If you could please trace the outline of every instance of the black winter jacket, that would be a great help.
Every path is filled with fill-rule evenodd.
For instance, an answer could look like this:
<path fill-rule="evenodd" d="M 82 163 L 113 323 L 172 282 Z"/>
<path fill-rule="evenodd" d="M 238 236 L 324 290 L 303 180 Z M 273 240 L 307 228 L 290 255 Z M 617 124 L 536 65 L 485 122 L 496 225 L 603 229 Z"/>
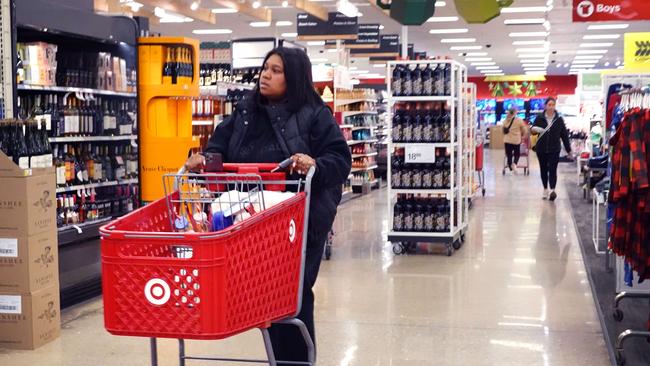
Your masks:
<path fill-rule="evenodd" d="M 282 104 L 267 108 L 271 122 L 275 135 L 267 138 L 274 139 L 280 144 L 286 159 L 296 153 L 307 154 L 316 160 L 316 171 L 312 183 L 312 197 L 310 203 L 310 234 L 321 236 L 331 229 L 342 194 L 342 186 L 351 172 L 351 152 L 343 136 L 330 111 L 326 106 L 304 106 L 296 113 L 289 113 Z M 264 106 L 257 105 L 251 95 L 247 95 L 237 106 L 232 115 L 217 126 L 207 145 L 206 152 L 221 153 L 225 162 L 237 163 L 237 153 L 245 139 L 249 121 L 255 120 L 258 113 L 267 113 Z"/>
<path fill-rule="evenodd" d="M 552 127 L 542 136 L 538 140 L 535 147 L 535 151 L 539 153 L 560 153 L 561 149 L 560 139 L 561 140 L 568 154 L 571 152 L 571 147 L 568 132 L 564 120 L 560 115 L 556 113 L 554 118 Z M 546 129 L 549 124 L 545 115 L 545 113 L 540 113 L 536 118 L 532 127 L 538 127 Z"/>

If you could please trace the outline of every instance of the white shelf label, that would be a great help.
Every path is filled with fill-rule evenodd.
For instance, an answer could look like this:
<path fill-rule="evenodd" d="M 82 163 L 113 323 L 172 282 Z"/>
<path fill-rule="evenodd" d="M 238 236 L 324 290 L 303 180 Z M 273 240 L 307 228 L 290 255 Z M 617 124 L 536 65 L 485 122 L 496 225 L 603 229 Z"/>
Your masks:
<path fill-rule="evenodd" d="M 18 240 L 15 238 L 0 238 L 0 257 L 18 257 Z"/>
<path fill-rule="evenodd" d="M 424 145 L 413 144 L 411 145 L 406 145 L 405 150 L 405 162 L 412 164 L 435 163 L 435 149 L 430 146 Z"/>
<path fill-rule="evenodd" d="M 22 314 L 22 303 L 20 295 L 0 295 L 0 314 Z"/>

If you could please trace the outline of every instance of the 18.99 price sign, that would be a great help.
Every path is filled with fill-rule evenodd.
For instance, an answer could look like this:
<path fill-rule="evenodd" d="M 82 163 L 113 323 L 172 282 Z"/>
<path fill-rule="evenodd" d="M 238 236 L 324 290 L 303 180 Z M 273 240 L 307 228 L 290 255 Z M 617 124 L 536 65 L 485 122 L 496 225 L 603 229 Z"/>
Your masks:
<path fill-rule="evenodd" d="M 414 144 L 410 145 L 407 145 L 405 149 L 405 162 L 410 164 L 414 164 L 435 163 L 435 149 L 428 145 L 423 145 Z"/>

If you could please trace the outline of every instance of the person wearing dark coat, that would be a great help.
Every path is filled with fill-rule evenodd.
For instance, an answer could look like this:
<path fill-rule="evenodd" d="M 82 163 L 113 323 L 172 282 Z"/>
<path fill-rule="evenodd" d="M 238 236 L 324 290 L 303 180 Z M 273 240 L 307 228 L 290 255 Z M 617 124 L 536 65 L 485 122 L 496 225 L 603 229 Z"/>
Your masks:
<path fill-rule="evenodd" d="M 310 205 L 307 247 L 301 310 L 297 318 L 304 322 L 315 343 L 314 310 L 314 294 L 312 289 L 316 281 L 327 236 L 332 227 L 342 195 L 342 186 L 351 172 L 351 153 L 346 141 L 333 117 L 331 110 L 326 106 L 314 88 L 312 78 L 311 63 L 305 52 L 299 49 L 279 47 L 273 50 L 266 56 L 257 86 L 238 103 L 232 115 L 217 126 L 204 152 L 221 154 L 224 162 L 233 163 L 278 163 L 288 158 L 293 160 L 291 171 L 293 175 L 305 175 L 311 167 L 315 167 Z M 276 359 L 282 361 L 307 361 L 307 346 L 298 328 L 290 325 L 274 324 L 269 330 Z M 205 163 L 204 156 L 197 154 L 190 157 L 186 163 L 186 170 L 199 170 Z M 278 365 L 286 365 L 280 361 Z"/>
<path fill-rule="evenodd" d="M 557 197 L 555 190 L 557 181 L 557 171 L 561 149 L 561 141 L 568 155 L 572 152 L 568 132 L 564 120 L 555 109 L 557 101 L 553 98 L 548 98 L 545 103 L 545 111 L 537 116 L 531 128 L 531 133 L 538 136 L 537 142 L 534 148 L 538 158 L 540 166 L 540 173 L 544 190 L 543 199 L 548 199 L 553 202 Z M 550 185 L 550 193 L 548 191 Z"/>

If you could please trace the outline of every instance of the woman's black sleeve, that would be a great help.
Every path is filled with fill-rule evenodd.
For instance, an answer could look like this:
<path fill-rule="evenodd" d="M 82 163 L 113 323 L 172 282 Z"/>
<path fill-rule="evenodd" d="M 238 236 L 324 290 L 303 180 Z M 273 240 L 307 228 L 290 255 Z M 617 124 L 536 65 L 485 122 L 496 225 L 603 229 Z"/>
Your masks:
<path fill-rule="evenodd" d="M 569 153 L 571 152 L 571 148 L 570 141 L 567 128 L 566 127 L 564 120 L 562 119 L 561 127 L 560 136 L 565 148 L 566 152 Z"/>
<path fill-rule="evenodd" d="M 204 152 L 213 153 L 220 153 L 224 161 L 228 161 L 227 155 L 229 143 L 233 133 L 236 118 L 232 115 L 231 115 L 218 125 L 209 140 Z"/>
<path fill-rule="evenodd" d="M 331 188 L 345 183 L 351 171 L 351 156 L 350 149 L 339 127 L 336 123 L 330 111 L 326 108 L 322 108 L 317 114 L 313 125 L 311 131 L 310 141 L 313 157 L 316 161 L 316 171 L 313 181 L 314 187 L 321 189 Z"/>

